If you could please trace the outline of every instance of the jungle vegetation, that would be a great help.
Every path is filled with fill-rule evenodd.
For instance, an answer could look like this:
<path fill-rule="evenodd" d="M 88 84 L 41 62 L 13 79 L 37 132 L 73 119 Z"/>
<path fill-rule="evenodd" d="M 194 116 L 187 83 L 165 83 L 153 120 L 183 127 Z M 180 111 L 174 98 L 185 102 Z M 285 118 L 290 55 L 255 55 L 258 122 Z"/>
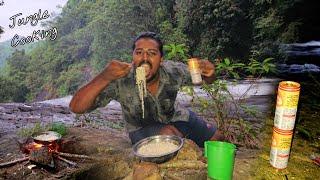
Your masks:
<path fill-rule="evenodd" d="M 229 58 L 238 63 L 248 63 L 249 59 L 254 55 L 257 60 L 262 62 L 266 57 L 272 57 L 277 61 L 283 61 L 282 54 L 279 50 L 279 44 L 306 41 L 309 37 L 303 33 L 306 27 L 310 31 L 317 32 L 318 25 L 315 17 L 309 14 L 313 6 L 312 1 L 300 0 L 200 0 L 193 1 L 188 0 L 71 0 L 63 7 L 61 15 L 46 24 L 46 28 L 57 27 L 58 31 L 58 38 L 54 41 L 47 41 L 39 43 L 29 51 L 22 49 L 17 49 L 7 58 L 0 72 L 0 102 L 21 102 L 41 100 L 60 97 L 74 93 L 79 87 L 89 80 L 102 69 L 112 59 L 119 59 L 130 62 L 132 42 L 135 36 L 143 31 L 153 31 L 159 33 L 166 44 L 175 47 L 184 47 L 187 56 L 172 60 L 182 60 L 187 57 L 196 56 L 203 58 L 207 58 L 211 60 Z"/>

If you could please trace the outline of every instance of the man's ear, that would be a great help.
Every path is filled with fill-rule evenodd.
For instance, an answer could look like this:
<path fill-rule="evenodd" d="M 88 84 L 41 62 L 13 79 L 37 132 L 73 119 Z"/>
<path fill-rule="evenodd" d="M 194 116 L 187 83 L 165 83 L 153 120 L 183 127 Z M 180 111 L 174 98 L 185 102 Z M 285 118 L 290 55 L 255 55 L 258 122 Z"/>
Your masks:
<path fill-rule="evenodd" d="M 163 57 L 161 57 L 160 62 L 161 64 L 163 61 Z"/>

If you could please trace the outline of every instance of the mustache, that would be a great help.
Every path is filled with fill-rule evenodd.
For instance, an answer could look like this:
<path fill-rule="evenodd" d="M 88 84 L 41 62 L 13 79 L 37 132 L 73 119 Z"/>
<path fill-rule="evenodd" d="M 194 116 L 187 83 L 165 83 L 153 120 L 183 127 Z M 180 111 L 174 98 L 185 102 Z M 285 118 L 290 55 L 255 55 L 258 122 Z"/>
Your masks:
<path fill-rule="evenodd" d="M 143 61 L 138 64 L 138 67 L 144 65 L 142 64 L 147 64 L 151 67 L 149 68 L 152 68 L 152 64 L 147 60 L 145 61 Z"/>

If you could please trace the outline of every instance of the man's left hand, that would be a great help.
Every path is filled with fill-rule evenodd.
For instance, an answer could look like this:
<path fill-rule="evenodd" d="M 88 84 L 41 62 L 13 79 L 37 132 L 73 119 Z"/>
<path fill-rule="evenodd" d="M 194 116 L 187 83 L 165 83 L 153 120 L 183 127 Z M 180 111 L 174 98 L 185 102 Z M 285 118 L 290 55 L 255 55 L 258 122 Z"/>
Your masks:
<path fill-rule="evenodd" d="M 201 60 L 199 61 L 200 65 L 200 69 L 202 70 L 201 75 L 205 77 L 213 77 L 215 72 L 215 68 L 214 64 L 207 60 Z"/>

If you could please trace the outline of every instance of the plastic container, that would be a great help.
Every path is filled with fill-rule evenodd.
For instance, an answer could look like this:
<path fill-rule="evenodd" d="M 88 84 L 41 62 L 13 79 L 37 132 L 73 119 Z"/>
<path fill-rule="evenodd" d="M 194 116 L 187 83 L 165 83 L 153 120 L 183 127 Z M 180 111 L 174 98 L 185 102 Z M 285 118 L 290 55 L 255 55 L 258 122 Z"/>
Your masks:
<path fill-rule="evenodd" d="M 207 165 L 208 173 L 208 177 L 212 179 L 223 180 L 231 180 L 233 176 L 234 162 L 236 146 L 233 144 L 225 142 L 217 141 L 206 141 L 205 144 L 205 156 L 208 160 L 208 167 Z"/>

